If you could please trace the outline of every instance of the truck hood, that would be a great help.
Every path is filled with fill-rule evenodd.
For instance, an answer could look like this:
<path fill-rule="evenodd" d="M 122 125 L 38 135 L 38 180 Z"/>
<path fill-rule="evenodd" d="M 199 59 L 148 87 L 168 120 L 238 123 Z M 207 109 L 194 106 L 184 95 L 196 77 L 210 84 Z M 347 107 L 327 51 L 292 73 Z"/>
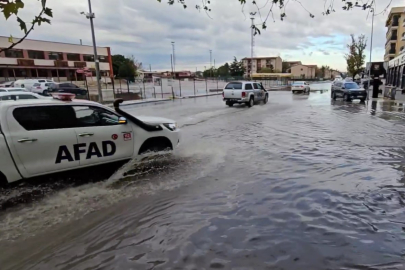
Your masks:
<path fill-rule="evenodd" d="M 158 117 L 148 116 L 134 116 L 138 119 L 145 123 L 150 124 L 156 124 L 171 123 L 175 123 L 175 121 L 170 119 Z"/>

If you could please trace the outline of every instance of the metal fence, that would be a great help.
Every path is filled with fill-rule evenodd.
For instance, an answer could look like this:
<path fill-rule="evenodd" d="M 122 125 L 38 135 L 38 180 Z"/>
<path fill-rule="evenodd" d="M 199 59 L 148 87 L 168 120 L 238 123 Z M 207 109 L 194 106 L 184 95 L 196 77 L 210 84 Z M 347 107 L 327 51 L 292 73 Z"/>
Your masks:
<path fill-rule="evenodd" d="M 123 79 L 118 79 L 112 80 L 103 76 L 100 81 L 104 100 L 111 101 L 120 96 L 132 99 L 168 98 L 175 97 L 181 97 L 210 94 L 221 92 L 228 82 L 233 81 L 250 80 L 242 77 L 226 77 L 204 78 L 192 78 L 178 79 L 162 78 L 166 80 L 170 80 L 170 84 L 164 84 L 163 81 L 159 84 L 152 83 L 152 79 L 137 79 L 133 82 Z M 97 101 L 98 91 L 96 79 L 91 77 L 86 80 L 81 80 L 77 81 L 71 80 L 60 80 L 60 82 L 70 82 L 89 91 L 89 98 Z M 278 86 L 287 86 L 297 80 L 305 80 L 301 78 L 294 78 L 285 77 L 281 78 L 273 78 L 253 79 L 252 81 L 261 83 L 267 89 Z M 306 81 L 314 81 L 318 79 L 306 79 Z"/>

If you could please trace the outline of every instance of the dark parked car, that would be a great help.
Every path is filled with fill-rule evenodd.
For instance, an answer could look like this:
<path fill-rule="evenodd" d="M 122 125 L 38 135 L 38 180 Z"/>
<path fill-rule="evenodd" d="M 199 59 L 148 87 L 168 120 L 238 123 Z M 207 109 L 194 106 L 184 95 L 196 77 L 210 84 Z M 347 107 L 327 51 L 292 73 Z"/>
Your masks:
<path fill-rule="evenodd" d="M 50 90 L 51 94 L 53 92 L 60 92 L 71 93 L 76 95 L 80 95 L 84 96 L 87 95 L 87 90 L 79 87 L 79 86 L 76 85 L 71 83 L 55 83 Z"/>
<path fill-rule="evenodd" d="M 360 99 L 361 102 L 364 102 L 367 97 L 367 92 L 364 88 L 360 88 L 358 84 L 354 82 L 352 82 L 338 81 L 332 85 L 332 99 L 335 100 L 340 97 L 341 98 L 346 101 L 350 101 L 354 99 Z"/>

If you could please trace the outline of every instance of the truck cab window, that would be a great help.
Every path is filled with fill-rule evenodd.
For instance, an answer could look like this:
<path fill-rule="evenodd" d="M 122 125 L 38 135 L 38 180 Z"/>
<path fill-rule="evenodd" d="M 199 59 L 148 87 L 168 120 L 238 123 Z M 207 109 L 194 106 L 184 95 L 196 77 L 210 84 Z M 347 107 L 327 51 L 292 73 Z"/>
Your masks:
<path fill-rule="evenodd" d="M 21 126 L 25 129 L 29 131 L 36 130 L 47 130 L 56 129 L 71 128 L 75 127 L 76 117 L 74 109 L 70 106 L 40 106 L 36 107 L 22 107 L 14 109 L 13 114 L 14 117 Z"/>
<path fill-rule="evenodd" d="M 76 113 L 77 123 L 77 127 L 81 127 L 102 126 L 117 125 L 119 121 L 119 116 L 111 112 L 101 108 L 96 107 L 80 106 L 73 106 Z"/>

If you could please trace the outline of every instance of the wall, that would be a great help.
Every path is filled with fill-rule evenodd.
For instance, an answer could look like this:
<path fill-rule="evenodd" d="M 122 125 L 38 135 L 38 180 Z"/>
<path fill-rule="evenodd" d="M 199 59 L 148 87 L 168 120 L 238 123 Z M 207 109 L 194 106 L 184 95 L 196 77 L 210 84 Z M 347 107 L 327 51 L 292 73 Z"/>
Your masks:
<path fill-rule="evenodd" d="M 277 57 L 275 61 L 275 66 L 274 64 L 276 70 L 282 71 L 282 59 L 279 57 Z"/>
<path fill-rule="evenodd" d="M 398 32 L 398 40 L 396 46 L 396 55 L 397 57 L 400 53 L 400 48 L 403 46 L 405 46 L 405 41 L 402 40 L 402 36 L 405 32 L 405 26 L 403 26 L 405 23 L 404 24 L 405 17 L 405 13 L 402 13 L 402 14 L 399 20 L 399 24 L 397 34 Z"/>
<path fill-rule="evenodd" d="M 310 67 L 303 65 L 294 65 L 296 66 L 291 67 L 291 73 L 293 77 L 300 77 L 304 74 L 305 78 L 314 78 L 316 69 L 315 67 Z"/>

